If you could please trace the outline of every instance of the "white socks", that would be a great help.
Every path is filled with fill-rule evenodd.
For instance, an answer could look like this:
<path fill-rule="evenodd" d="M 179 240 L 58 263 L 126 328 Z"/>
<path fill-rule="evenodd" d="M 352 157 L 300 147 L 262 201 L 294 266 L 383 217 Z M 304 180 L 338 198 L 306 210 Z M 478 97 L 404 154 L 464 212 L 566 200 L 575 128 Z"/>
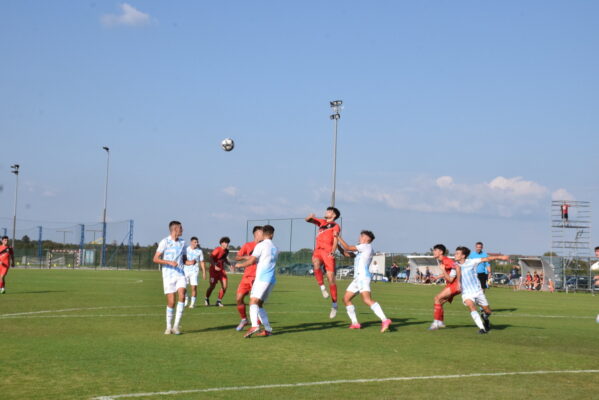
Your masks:
<path fill-rule="evenodd" d="M 378 317 L 382 320 L 380 321 L 384 321 L 387 319 L 383 311 L 378 302 L 376 302 L 370 307 L 371 309 L 376 315 Z"/>
<path fill-rule="evenodd" d="M 475 323 L 479 328 L 480 329 L 485 330 L 483 322 L 480 316 L 477 311 L 471 311 L 471 316 Z"/>
<path fill-rule="evenodd" d="M 193 306 L 191 307 L 195 306 L 196 301 L 196 297 L 191 297 L 191 301 L 190 306 Z"/>
<path fill-rule="evenodd" d="M 177 303 L 175 319 L 174 323 L 174 327 L 178 327 L 180 323 L 181 318 L 184 310 L 185 305 L 184 302 L 179 302 Z"/>
<path fill-rule="evenodd" d="M 325 291 L 326 290 L 326 286 L 324 285 L 320 285 L 320 287 L 321 291 Z"/>
<path fill-rule="evenodd" d="M 257 304 L 251 304 L 249 308 L 249 312 L 250 320 L 252 327 L 259 327 L 258 321 L 259 307 Z"/>
<path fill-rule="evenodd" d="M 351 306 L 346 306 L 346 309 L 347 313 L 351 320 L 352 324 L 357 324 L 359 323 L 355 312 L 355 306 L 353 305 L 349 305 Z"/>
<path fill-rule="evenodd" d="M 172 320 L 174 312 L 174 309 L 167 306 L 166 309 L 166 326 L 168 330 L 172 329 Z"/>
<path fill-rule="evenodd" d="M 258 313 L 263 326 L 266 331 L 272 331 L 272 329 L 269 323 L 268 317 L 266 312 L 264 308 L 259 308 L 259 309 Z"/>

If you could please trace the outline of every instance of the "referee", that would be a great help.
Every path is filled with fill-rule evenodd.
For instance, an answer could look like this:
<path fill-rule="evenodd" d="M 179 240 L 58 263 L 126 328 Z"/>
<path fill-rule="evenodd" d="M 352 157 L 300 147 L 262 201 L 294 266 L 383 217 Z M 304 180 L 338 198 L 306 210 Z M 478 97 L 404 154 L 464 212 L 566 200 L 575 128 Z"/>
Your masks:
<path fill-rule="evenodd" d="M 481 288 L 484 290 L 488 288 L 487 283 L 489 277 L 491 273 L 491 266 L 489 262 L 482 262 L 478 264 L 476 270 L 477 276 L 480 282 Z M 487 258 L 488 255 L 483 249 L 484 246 L 482 242 L 477 242 L 475 246 L 475 252 L 472 252 L 468 258 Z"/>

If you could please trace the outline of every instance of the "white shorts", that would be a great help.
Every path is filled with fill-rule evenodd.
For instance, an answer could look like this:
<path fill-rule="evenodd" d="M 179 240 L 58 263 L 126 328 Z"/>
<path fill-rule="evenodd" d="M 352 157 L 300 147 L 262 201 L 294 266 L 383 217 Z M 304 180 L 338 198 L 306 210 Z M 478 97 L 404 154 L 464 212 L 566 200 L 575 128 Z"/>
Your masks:
<path fill-rule="evenodd" d="M 184 274 L 163 274 L 163 286 L 165 294 L 175 293 L 181 288 L 185 289 L 187 285 L 186 282 L 186 278 Z"/>
<path fill-rule="evenodd" d="M 466 300 L 470 300 L 474 302 L 476 304 L 482 306 L 488 306 L 489 304 L 487 299 L 483 291 L 481 289 L 480 291 L 473 293 L 466 294 L 462 294 L 462 299 L 465 306 L 466 304 Z"/>
<path fill-rule="evenodd" d="M 185 277 L 186 283 L 192 286 L 198 286 L 198 279 L 199 271 L 194 269 L 186 269 L 185 272 Z"/>
<path fill-rule="evenodd" d="M 370 284 L 371 280 L 368 278 L 355 278 L 350 284 L 347 288 L 346 291 L 354 293 L 363 292 L 371 292 Z"/>
<path fill-rule="evenodd" d="M 273 283 L 260 281 L 256 280 L 253 284 L 250 294 L 250 298 L 252 297 L 257 298 L 265 302 L 268 298 L 275 284 Z"/>

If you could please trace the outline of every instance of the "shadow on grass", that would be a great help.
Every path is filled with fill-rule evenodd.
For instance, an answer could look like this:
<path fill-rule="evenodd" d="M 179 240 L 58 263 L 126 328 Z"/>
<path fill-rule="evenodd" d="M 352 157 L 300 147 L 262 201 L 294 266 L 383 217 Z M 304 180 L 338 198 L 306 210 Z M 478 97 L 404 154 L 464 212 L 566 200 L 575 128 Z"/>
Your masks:
<path fill-rule="evenodd" d="M 513 312 L 519 310 L 516 308 L 503 308 L 499 309 L 493 309 L 491 310 L 495 313 L 500 312 Z"/>
<path fill-rule="evenodd" d="M 415 320 L 412 318 L 391 318 L 392 322 L 389 328 L 389 331 L 395 331 L 400 328 L 412 325 L 419 325 L 428 324 L 428 321 Z M 372 326 L 381 327 L 381 321 L 368 321 L 360 324 L 364 328 Z M 413 320 L 415 321 L 409 321 Z"/>
<path fill-rule="evenodd" d="M 478 330 L 478 327 L 474 324 L 465 324 L 463 325 L 449 325 L 448 324 L 446 328 L 443 329 L 459 329 L 466 328 L 476 330 Z M 491 327 L 490 331 L 497 330 L 504 330 L 504 329 L 512 327 L 512 325 L 508 324 L 495 324 L 491 323 Z M 541 329 L 545 329 L 543 328 L 538 328 Z"/>
<path fill-rule="evenodd" d="M 11 294 L 35 294 L 54 293 L 64 293 L 67 291 L 59 290 L 42 290 L 38 291 L 34 291 L 16 292 L 11 292 Z"/>
<path fill-rule="evenodd" d="M 276 327 L 276 334 L 279 335 L 291 333 L 296 333 L 310 331 L 315 331 L 335 328 L 337 327 L 346 325 L 347 324 L 339 321 L 331 321 L 327 322 L 322 322 L 306 323 L 295 325 Z"/>
<path fill-rule="evenodd" d="M 184 330 L 183 333 L 188 334 L 199 333 L 216 331 L 229 330 L 234 330 L 238 326 L 235 324 L 233 325 L 229 325 L 217 326 L 208 328 L 191 330 Z"/>

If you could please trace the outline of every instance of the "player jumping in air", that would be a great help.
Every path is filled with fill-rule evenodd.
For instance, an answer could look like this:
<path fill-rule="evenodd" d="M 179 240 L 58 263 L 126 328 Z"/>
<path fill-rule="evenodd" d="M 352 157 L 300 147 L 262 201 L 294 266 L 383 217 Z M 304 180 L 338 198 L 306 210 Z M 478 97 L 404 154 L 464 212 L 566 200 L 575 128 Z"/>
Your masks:
<path fill-rule="evenodd" d="M 171 221 L 169 224 L 170 235 L 160 241 L 152 262 L 162 265 L 163 286 L 167 301 L 166 316 L 166 329 L 165 334 L 174 334 L 179 335 L 181 331 L 179 327 L 185 304 L 186 283 L 183 260 L 183 255 L 185 251 L 185 243 L 181 238 L 183 231 L 181 223 L 177 221 Z M 175 293 L 178 293 L 178 299 L 174 324 L 172 322 L 175 303 Z"/>
<path fill-rule="evenodd" d="M 324 264 L 332 301 L 332 306 L 330 314 L 330 318 L 335 318 L 337 311 L 337 291 L 335 265 L 335 259 L 334 255 L 337 248 L 338 240 L 336 234 L 340 234 L 340 227 L 335 221 L 340 217 L 340 213 L 338 209 L 334 207 L 327 207 L 325 214 L 324 219 L 316 218 L 314 214 L 309 215 L 305 220 L 316 225 L 318 229 L 315 246 L 312 259 L 314 270 L 314 275 L 319 285 L 324 298 L 328 298 L 329 294 L 326 289 L 323 278 L 323 273 L 321 268 Z"/>
<path fill-rule="evenodd" d="M 9 239 L 8 236 L 3 236 L 1 240 L 0 249 L 0 294 L 4 294 L 5 290 L 6 276 L 10 267 L 14 265 L 14 253 L 12 248 L 8 244 Z"/>
<path fill-rule="evenodd" d="M 460 269 L 461 275 L 460 285 L 461 285 L 463 303 L 470 309 L 472 318 L 479 329 L 479 334 L 486 334 L 490 329 L 490 323 L 489 318 L 492 313 L 488 302 L 476 273 L 476 268 L 479 263 L 495 260 L 509 260 L 509 256 L 490 256 L 483 258 L 468 258 L 470 251 L 467 247 L 461 246 L 456 248 L 455 255 L 455 260 Z M 478 305 L 483 309 L 480 316 L 476 309 L 476 305 Z"/>
<path fill-rule="evenodd" d="M 275 274 L 275 270 L 278 252 L 272 241 L 274 234 L 274 228 L 270 225 L 266 225 L 262 228 L 263 234 L 263 240 L 255 246 L 251 256 L 236 266 L 239 267 L 245 267 L 253 264 L 257 264 L 256 271 L 256 278 L 252 286 L 250 294 L 250 319 L 252 326 L 243 337 L 248 338 L 254 335 L 259 336 L 268 336 L 272 335 L 272 329 L 269 323 L 268 316 L 263 306 L 270 294 L 276 282 Z M 259 326 L 261 322 L 265 329 L 259 333 Z"/>
<path fill-rule="evenodd" d="M 369 268 L 373 255 L 372 242 L 375 238 L 374 234 L 370 231 L 365 230 L 360 233 L 359 242 L 356 246 L 351 246 L 346 243 L 341 236 L 336 235 L 345 255 L 355 257 L 354 268 L 354 279 L 350 284 L 347 289 L 343 299 L 348 314 L 351 320 L 350 329 L 360 329 L 361 327 L 357 319 L 355 308 L 351 301 L 359 292 L 363 300 L 366 305 L 370 306 L 371 310 L 380 318 L 382 322 L 381 333 L 387 331 L 392 321 L 386 317 L 380 305 L 371 298 L 371 288 L 370 288 L 371 274 Z"/>
<path fill-rule="evenodd" d="M 186 249 L 184 267 L 186 281 L 191 287 L 191 299 L 188 295 L 185 300 L 185 306 L 189 305 L 189 309 L 194 308 L 196 302 L 198 282 L 199 269 L 201 266 L 202 272 L 202 279 L 205 280 L 206 276 L 205 266 L 203 252 L 199 245 L 198 237 L 191 237 L 190 244 Z"/>
<path fill-rule="evenodd" d="M 438 294 L 434 298 L 434 320 L 428 330 L 436 330 L 440 328 L 445 328 L 443 305 L 446 302 L 452 303 L 453 297 L 461 293 L 460 284 L 461 274 L 459 266 L 457 266 L 454 260 L 446 256 L 446 247 L 442 244 L 436 244 L 433 249 L 433 256 L 439 263 L 441 267 L 441 272 L 446 284 L 445 288 Z"/>
<path fill-rule="evenodd" d="M 211 254 L 212 262 L 210 269 L 210 281 L 209 286 L 206 292 L 205 303 L 206 307 L 210 305 L 209 298 L 218 281 L 221 284 L 216 305 L 222 307 L 223 307 L 222 300 L 226 292 L 228 285 L 228 280 L 224 265 L 230 265 L 230 264 L 227 258 L 229 253 L 228 247 L 231 240 L 227 237 L 222 237 L 219 242 L 220 246 L 216 247 Z"/>
<path fill-rule="evenodd" d="M 246 306 L 244 299 L 246 295 L 250 293 L 256 276 L 256 271 L 257 265 L 254 263 L 246 267 L 244 271 L 243 276 L 238 286 L 236 296 L 237 308 L 241 318 L 240 322 L 236 329 L 237 331 L 241 331 L 248 323 L 247 319 Z M 243 245 L 236 256 L 236 261 L 245 261 L 250 257 L 257 244 L 263 240 L 263 232 L 261 226 L 254 226 L 253 231 L 254 240 Z M 234 267 L 237 268 L 238 264 Z"/>

